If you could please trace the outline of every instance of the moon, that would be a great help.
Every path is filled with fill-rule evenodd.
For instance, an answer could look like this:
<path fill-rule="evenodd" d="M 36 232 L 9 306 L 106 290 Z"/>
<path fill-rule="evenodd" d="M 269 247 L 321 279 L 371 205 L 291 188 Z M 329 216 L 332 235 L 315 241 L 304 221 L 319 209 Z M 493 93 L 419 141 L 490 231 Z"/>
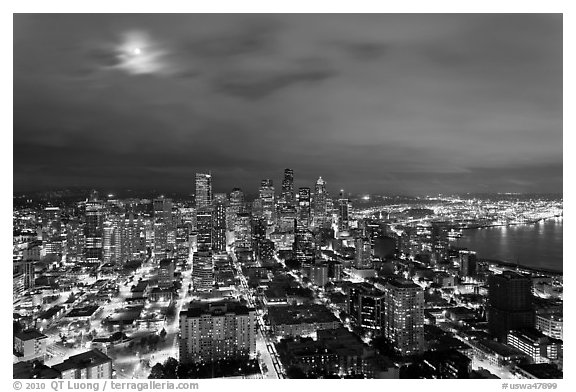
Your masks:
<path fill-rule="evenodd" d="M 133 55 L 140 55 L 142 52 L 141 48 L 137 47 L 133 49 L 132 52 Z"/>

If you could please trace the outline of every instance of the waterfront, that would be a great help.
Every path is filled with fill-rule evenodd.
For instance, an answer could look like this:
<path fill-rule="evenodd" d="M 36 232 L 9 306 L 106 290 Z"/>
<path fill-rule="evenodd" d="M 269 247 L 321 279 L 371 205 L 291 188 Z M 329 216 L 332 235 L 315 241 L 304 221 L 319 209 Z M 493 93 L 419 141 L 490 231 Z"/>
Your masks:
<path fill-rule="evenodd" d="M 559 271 L 563 271 L 563 218 L 553 218 L 530 224 L 490 227 L 475 229 L 463 230 L 463 236 L 457 240 L 457 246 L 477 251 L 480 258 L 494 259 L 519 264 L 528 267 L 541 268 Z"/>

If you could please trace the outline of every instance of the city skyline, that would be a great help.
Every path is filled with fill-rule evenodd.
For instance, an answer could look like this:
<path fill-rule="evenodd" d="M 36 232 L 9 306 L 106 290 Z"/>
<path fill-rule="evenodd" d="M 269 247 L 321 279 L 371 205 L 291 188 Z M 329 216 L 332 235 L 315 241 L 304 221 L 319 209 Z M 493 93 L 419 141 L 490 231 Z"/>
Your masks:
<path fill-rule="evenodd" d="M 100 188 L 125 188 L 193 192 L 195 173 L 212 171 L 215 191 L 229 191 L 238 186 L 248 191 L 256 190 L 261 180 L 270 177 L 279 192 L 284 168 L 294 168 L 295 187 L 312 186 L 321 175 L 334 195 L 341 187 L 352 192 L 421 194 L 463 192 L 562 192 L 562 16 L 558 14 L 518 15 L 415 15 L 15 15 L 14 22 L 14 188 L 15 192 L 80 186 Z"/>

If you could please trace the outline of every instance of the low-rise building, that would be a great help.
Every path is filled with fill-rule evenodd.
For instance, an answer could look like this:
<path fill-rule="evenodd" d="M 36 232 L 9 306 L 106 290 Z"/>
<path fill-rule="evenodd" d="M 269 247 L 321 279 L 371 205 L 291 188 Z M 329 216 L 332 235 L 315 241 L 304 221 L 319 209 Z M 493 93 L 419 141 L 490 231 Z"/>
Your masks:
<path fill-rule="evenodd" d="M 308 305 L 284 306 L 270 307 L 268 311 L 268 317 L 273 331 L 276 336 L 303 336 L 311 334 L 319 330 L 326 329 L 335 329 L 341 326 L 339 319 L 323 305 L 312 304 Z"/>
<path fill-rule="evenodd" d="M 92 350 L 76 355 L 70 357 L 63 362 L 52 367 L 52 368 L 60 373 L 60 377 L 64 379 L 108 379 L 112 378 L 112 359 L 97 349 L 92 349 Z"/>
<path fill-rule="evenodd" d="M 46 342 L 47 336 L 34 329 L 29 329 L 14 335 L 14 362 L 24 362 L 37 360 L 43 362 L 46 355 Z"/>

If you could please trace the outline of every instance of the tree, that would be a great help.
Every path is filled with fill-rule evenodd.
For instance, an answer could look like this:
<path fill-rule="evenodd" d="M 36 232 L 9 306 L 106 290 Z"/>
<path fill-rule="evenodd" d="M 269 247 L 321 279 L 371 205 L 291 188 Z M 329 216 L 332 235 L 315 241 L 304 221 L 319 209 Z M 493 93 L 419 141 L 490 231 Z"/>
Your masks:
<path fill-rule="evenodd" d="M 160 363 L 158 363 L 152 367 L 150 374 L 148 378 L 151 379 L 163 379 L 168 377 L 165 377 L 165 373 L 164 366 Z"/>
<path fill-rule="evenodd" d="M 164 373 L 166 377 L 164 378 L 174 379 L 178 378 L 177 377 L 177 369 L 179 364 L 177 360 L 172 357 L 169 357 L 164 363 Z"/>

